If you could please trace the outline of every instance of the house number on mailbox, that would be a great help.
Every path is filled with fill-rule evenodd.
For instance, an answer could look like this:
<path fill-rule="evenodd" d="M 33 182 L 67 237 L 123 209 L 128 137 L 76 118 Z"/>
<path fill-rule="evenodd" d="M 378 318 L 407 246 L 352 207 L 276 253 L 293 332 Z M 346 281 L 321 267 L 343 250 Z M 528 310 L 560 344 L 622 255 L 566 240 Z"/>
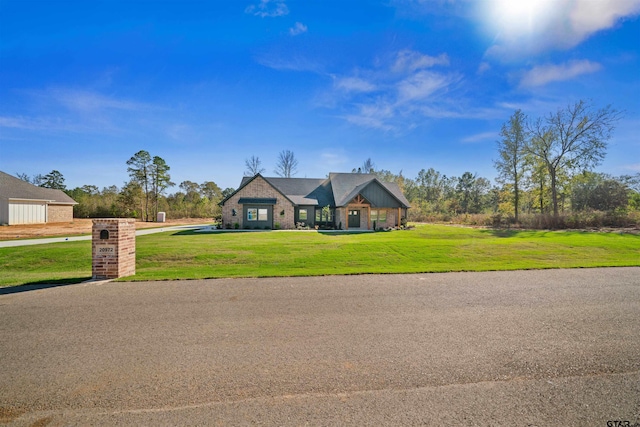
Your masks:
<path fill-rule="evenodd" d="M 115 255 L 115 246 L 113 245 L 103 245 L 97 247 L 97 254 L 102 255 Z"/>

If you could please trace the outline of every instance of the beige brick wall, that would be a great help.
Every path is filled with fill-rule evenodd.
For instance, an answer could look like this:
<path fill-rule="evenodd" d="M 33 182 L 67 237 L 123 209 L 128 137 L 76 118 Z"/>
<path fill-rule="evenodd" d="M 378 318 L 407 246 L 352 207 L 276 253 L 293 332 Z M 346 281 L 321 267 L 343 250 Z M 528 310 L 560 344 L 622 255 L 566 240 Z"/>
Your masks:
<path fill-rule="evenodd" d="M 257 177 L 236 194 L 226 201 L 222 209 L 223 226 L 226 227 L 229 223 L 233 229 L 235 222 L 239 223 L 239 227 L 242 229 L 244 225 L 243 209 L 243 205 L 238 203 L 239 199 L 244 197 L 259 198 L 275 198 L 277 201 L 273 208 L 273 220 L 274 224 L 279 223 L 282 229 L 291 229 L 295 228 L 294 217 L 294 209 L 293 204 L 286 199 L 265 180 L 261 177 Z M 237 211 L 237 216 L 232 216 L 233 208 Z M 279 214 L 284 210 L 284 216 Z"/>
<path fill-rule="evenodd" d="M 47 210 L 47 223 L 66 222 L 73 222 L 73 206 L 63 205 L 48 205 Z"/>
<path fill-rule="evenodd" d="M 370 211 L 368 208 L 360 206 L 353 206 L 351 207 L 336 209 L 336 226 L 339 226 L 339 222 L 342 221 L 342 226 L 345 230 L 347 226 L 348 216 L 348 210 L 360 210 L 360 229 L 368 229 L 369 225 L 369 217 Z M 380 228 L 393 227 L 397 226 L 398 212 L 397 208 L 371 208 L 371 210 L 377 210 L 378 212 L 385 211 L 386 213 L 386 220 L 384 221 L 376 220 L 375 228 Z M 371 228 L 373 231 L 374 227 L 373 220 L 371 220 Z"/>
<path fill-rule="evenodd" d="M 379 212 L 386 211 L 386 221 L 376 220 L 376 228 L 394 227 L 397 226 L 398 210 L 396 209 L 378 209 Z M 372 230 L 373 228 L 373 219 L 372 221 Z M 371 209 L 374 210 L 374 208 Z"/>
<path fill-rule="evenodd" d="M 130 218 L 124 219 L 119 218 L 117 219 L 97 219 L 93 220 L 92 234 L 92 277 L 95 279 L 109 279 L 128 276 L 135 274 L 136 249 L 135 232 L 135 219 Z M 100 239 L 101 230 L 106 230 L 110 233 L 108 239 Z M 113 252 L 105 252 L 104 249 L 113 249 Z"/>

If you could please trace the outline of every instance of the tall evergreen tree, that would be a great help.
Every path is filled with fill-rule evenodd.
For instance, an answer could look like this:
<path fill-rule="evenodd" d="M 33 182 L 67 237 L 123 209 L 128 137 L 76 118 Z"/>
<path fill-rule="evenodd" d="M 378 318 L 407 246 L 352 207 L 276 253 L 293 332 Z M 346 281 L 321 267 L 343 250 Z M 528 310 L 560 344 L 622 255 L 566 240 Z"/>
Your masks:
<path fill-rule="evenodd" d="M 65 180 L 61 172 L 56 170 L 52 170 L 51 172 L 42 177 L 42 181 L 39 186 L 53 189 L 66 190 L 66 186 L 64 183 Z"/>
<path fill-rule="evenodd" d="M 154 199 L 154 218 L 157 218 L 159 196 L 163 194 L 166 189 L 174 185 L 174 183 L 170 181 L 170 176 L 168 172 L 170 168 L 164 159 L 158 156 L 154 156 L 152 161 L 151 168 L 152 187 Z"/>
<path fill-rule="evenodd" d="M 128 166 L 127 171 L 131 178 L 131 180 L 139 184 L 143 191 L 144 199 L 143 217 L 144 221 L 149 221 L 149 200 L 151 195 L 152 179 L 152 159 L 149 153 L 145 150 L 140 150 L 126 162 Z"/>

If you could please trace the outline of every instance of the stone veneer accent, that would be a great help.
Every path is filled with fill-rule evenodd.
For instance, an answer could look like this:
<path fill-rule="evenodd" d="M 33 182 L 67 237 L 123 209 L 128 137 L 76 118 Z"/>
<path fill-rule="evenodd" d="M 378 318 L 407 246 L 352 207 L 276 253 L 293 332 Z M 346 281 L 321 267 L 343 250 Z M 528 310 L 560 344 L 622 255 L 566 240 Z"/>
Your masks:
<path fill-rule="evenodd" d="M 73 206 L 69 205 L 53 205 L 49 204 L 47 207 L 47 223 L 66 222 L 73 222 Z"/>
<path fill-rule="evenodd" d="M 136 249 L 135 232 L 135 219 L 129 218 L 120 218 L 116 219 L 94 219 L 92 230 L 92 277 L 95 279 L 111 279 L 133 275 L 135 274 Z M 108 239 L 100 239 L 102 230 L 108 231 Z"/>
<path fill-rule="evenodd" d="M 258 176 L 224 203 L 222 209 L 223 227 L 230 225 L 233 229 L 235 222 L 239 223 L 240 230 L 244 227 L 243 206 L 238 203 L 239 199 L 244 197 L 251 198 L 276 198 L 276 203 L 273 207 L 273 215 L 274 229 L 277 222 L 282 229 L 295 229 L 294 205 L 283 196 L 283 195 L 266 181 L 262 177 Z M 236 217 L 232 215 L 233 208 L 237 213 Z M 279 214 L 284 210 L 284 216 Z"/>

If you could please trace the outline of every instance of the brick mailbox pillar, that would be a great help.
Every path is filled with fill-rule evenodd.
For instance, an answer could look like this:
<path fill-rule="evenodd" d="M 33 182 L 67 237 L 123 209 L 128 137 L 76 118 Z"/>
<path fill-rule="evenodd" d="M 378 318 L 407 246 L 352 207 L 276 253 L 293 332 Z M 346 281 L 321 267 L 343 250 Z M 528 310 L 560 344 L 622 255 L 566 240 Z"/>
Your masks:
<path fill-rule="evenodd" d="M 95 279 L 111 279 L 133 275 L 135 274 L 135 219 L 129 218 L 125 219 L 119 218 L 114 219 L 94 219 L 92 230 L 92 277 Z"/>

